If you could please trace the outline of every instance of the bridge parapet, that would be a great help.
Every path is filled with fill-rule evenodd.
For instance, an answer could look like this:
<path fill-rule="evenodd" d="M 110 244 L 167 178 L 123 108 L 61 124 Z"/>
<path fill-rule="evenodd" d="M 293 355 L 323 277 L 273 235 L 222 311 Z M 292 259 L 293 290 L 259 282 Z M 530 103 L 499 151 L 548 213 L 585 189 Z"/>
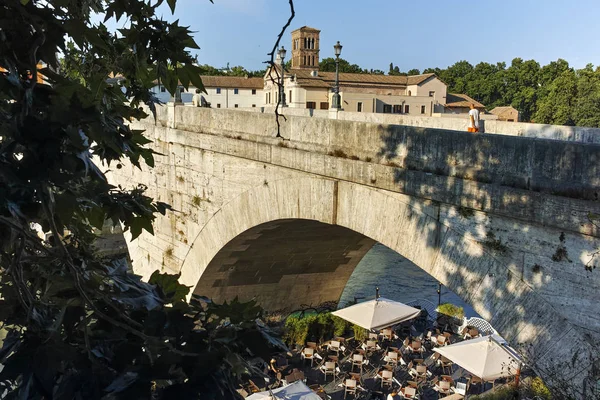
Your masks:
<path fill-rule="evenodd" d="M 201 140 L 201 147 L 223 153 L 267 162 L 332 178 L 341 179 L 473 209 L 496 213 L 595 236 L 599 235 L 598 228 L 588 221 L 589 212 L 600 213 L 600 145 L 531 138 L 469 133 L 445 130 L 293 116 L 281 121 L 280 133 L 286 140 L 274 138 L 277 127 L 274 116 L 260 113 L 181 107 L 159 110 L 158 125 L 174 127 L 174 131 L 165 132 L 164 141 L 184 144 Z"/>

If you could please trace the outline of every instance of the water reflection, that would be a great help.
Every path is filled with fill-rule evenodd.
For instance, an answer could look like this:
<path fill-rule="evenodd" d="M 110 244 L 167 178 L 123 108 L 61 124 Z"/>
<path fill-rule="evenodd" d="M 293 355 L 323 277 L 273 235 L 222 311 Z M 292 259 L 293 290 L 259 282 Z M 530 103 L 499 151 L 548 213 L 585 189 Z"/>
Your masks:
<path fill-rule="evenodd" d="M 358 265 L 348 281 L 340 300 L 340 306 L 356 298 L 368 299 L 375 297 L 375 288 L 379 286 L 382 297 L 402 302 L 407 302 L 417 299 L 426 299 L 435 304 L 439 303 L 437 291 L 438 283 L 435 279 L 408 260 L 382 244 L 377 243 L 365 256 Z M 449 302 L 464 307 L 466 317 L 479 316 L 472 307 L 463 301 L 446 287 L 442 286 L 441 297 L 442 303 Z"/>

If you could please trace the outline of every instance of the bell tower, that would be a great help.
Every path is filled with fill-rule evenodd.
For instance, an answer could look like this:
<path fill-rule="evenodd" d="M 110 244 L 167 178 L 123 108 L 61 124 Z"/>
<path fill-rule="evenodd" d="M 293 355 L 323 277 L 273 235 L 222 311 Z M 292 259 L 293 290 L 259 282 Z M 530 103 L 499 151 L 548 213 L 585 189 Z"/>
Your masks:
<path fill-rule="evenodd" d="M 319 67 L 319 38 L 320 30 L 305 26 L 304 26 L 291 32 L 292 40 L 292 68 L 297 69 L 306 69 L 317 70 Z"/>

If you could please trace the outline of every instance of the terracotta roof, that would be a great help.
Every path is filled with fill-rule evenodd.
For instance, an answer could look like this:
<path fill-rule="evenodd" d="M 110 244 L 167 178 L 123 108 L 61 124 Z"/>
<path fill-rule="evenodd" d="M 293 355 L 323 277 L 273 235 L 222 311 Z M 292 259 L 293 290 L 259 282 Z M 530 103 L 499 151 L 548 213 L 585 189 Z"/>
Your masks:
<path fill-rule="evenodd" d="M 498 115 L 499 114 L 509 111 L 517 111 L 514 107 L 510 106 L 498 106 L 491 110 L 490 109 L 490 113 Z"/>
<path fill-rule="evenodd" d="M 436 76 L 433 73 L 420 75 L 406 76 L 395 76 L 371 74 L 347 73 L 339 73 L 340 85 L 374 85 L 397 86 L 405 87 L 409 85 L 414 85 L 422 83 L 430 78 Z M 288 73 L 296 76 L 300 85 L 311 87 L 323 87 L 332 86 L 335 81 L 335 72 L 328 72 L 318 71 L 317 76 L 313 76 L 311 70 L 307 69 L 291 69 Z"/>
<path fill-rule="evenodd" d="M 470 107 L 470 104 L 474 104 L 475 108 L 485 108 L 485 106 L 465 94 L 461 94 L 447 93 L 446 102 L 446 106 L 451 108 L 456 107 Z"/>
<path fill-rule="evenodd" d="M 310 31 L 321 32 L 318 29 L 307 26 L 303 26 L 299 28 L 298 28 L 291 32 L 295 32 L 301 30 Z"/>
<path fill-rule="evenodd" d="M 243 77 L 227 76 L 201 76 L 204 87 L 232 88 L 260 89 L 263 89 L 264 85 L 264 79 L 260 77 L 252 78 Z"/>

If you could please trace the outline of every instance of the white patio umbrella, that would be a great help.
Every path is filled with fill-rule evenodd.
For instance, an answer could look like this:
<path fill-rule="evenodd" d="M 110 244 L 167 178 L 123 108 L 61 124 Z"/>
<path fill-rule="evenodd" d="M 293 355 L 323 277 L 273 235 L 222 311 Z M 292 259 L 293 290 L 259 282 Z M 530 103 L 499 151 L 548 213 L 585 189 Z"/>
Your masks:
<path fill-rule="evenodd" d="M 247 397 L 246 400 L 264 400 L 271 399 L 300 400 L 321 400 L 321 398 L 301 381 L 297 381 L 289 385 L 269 391 L 255 393 Z"/>
<path fill-rule="evenodd" d="M 375 300 L 359 303 L 336 311 L 331 314 L 369 330 L 378 330 L 415 318 L 420 314 L 421 310 L 412 307 L 402 303 L 383 298 L 377 296 Z"/>
<path fill-rule="evenodd" d="M 474 375 L 485 381 L 493 381 L 500 378 L 517 375 L 520 368 L 521 361 L 515 351 L 509 347 L 504 339 L 496 334 L 467 340 L 443 347 L 435 348 L 434 351 L 440 354 Z"/>

